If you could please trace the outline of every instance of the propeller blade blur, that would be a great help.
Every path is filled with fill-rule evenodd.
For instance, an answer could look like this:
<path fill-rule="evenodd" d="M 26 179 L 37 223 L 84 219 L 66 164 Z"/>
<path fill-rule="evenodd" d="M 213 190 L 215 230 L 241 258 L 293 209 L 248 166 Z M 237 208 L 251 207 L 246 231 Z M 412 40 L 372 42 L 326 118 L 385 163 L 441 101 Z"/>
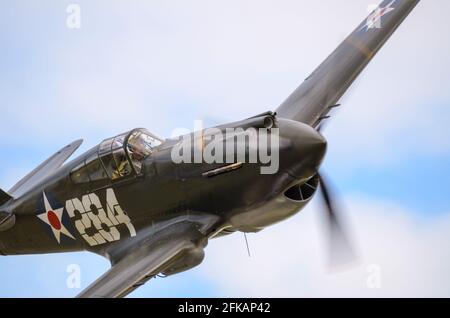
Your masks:
<path fill-rule="evenodd" d="M 344 267 L 350 265 L 355 262 L 356 258 L 352 245 L 343 226 L 340 213 L 330 192 L 329 186 L 323 177 L 324 176 L 319 174 L 320 186 L 320 191 L 323 199 L 324 205 L 326 211 L 328 239 L 328 243 L 329 253 L 328 251 L 329 262 L 332 269 Z"/>

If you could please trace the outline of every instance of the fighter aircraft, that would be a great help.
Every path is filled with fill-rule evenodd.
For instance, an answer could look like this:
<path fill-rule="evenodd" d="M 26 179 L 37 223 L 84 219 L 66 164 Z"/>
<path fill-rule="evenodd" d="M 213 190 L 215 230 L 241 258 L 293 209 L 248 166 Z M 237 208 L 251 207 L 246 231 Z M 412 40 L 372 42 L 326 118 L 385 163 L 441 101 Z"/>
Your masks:
<path fill-rule="evenodd" d="M 263 173 L 263 168 L 267 168 L 267 162 L 246 162 L 233 155 L 231 161 L 217 162 L 198 161 L 190 162 L 175 162 L 174 149 L 186 146 L 191 157 L 214 141 L 204 129 L 178 138 L 161 138 L 144 129 L 136 129 L 107 139 L 70 162 L 65 163 L 83 142 L 78 140 L 61 149 L 25 177 L 7 192 L 0 190 L 0 254 L 5 255 L 33 254 L 89 251 L 108 258 L 112 268 L 77 296 L 82 297 L 123 297 L 157 275 L 171 275 L 191 269 L 202 262 L 206 245 L 210 239 L 238 232 L 257 232 L 295 215 L 307 205 L 318 190 L 322 195 L 329 220 L 330 244 L 334 255 L 340 254 L 340 261 L 349 261 L 353 254 L 330 195 L 319 169 L 326 152 L 326 141 L 320 132 L 325 121 L 329 120 L 340 99 L 373 57 L 419 2 L 419 0 L 388 0 L 381 3 L 380 7 L 361 23 L 301 85 L 284 103 L 272 112 L 268 112 L 237 122 L 214 127 L 216 132 L 224 132 L 235 127 L 245 131 L 252 128 L 260 134 L 277 132 L 276 147 L 279 163 L 273 173 Z M 245 146 L 248 155 L 253 148 Z M 194 140 L 190 145 L 186 140 Z"/>

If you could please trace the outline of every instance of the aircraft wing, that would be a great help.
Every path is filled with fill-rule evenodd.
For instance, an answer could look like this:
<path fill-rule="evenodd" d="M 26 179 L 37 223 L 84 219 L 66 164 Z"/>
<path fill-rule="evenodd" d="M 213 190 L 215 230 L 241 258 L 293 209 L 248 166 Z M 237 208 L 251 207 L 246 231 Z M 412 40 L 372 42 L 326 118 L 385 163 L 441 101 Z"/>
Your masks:
<path fill-rule="evenodd" d="M 8 192 L 9 195 L 15 197 L 19 197 L 25 193 L 42 180 L 62 166 L 62 165 L 79 147 L 83 142 L 82 140 L 78 140 L 66 146 L 45 161 L 26 176 L 21 180 L 11 189 Z"/>
<path fill-rule="evenodd" d="M 201 216 L 198 222 L 186 221 L 180 222 L 172 220 L 169 226 L 156 233 L 152 231 L 147 234 L 139 232 L 138 236 L 127 241 L 123 242 L 124 246 L 115 247 L 111 254 L 107 253 L 112 263 L 112 268 L 99 278 L 79 294 L 77 298 L 111 298 L 124 297 L 160 273 L 174 274 L 196 266 L 203 260 L 205 247 L 209 236 L 205 234 L 203 229 L 210 228 L 216 221 L 216 217 Z M 117 254 L 122 255 L 117 258 Z"/>
<path fill-rule="evenodd" d="M 0 206 L 1 206 L 7 202 L 12 199 L 11 195 L 10 195 L 2 190 L 1 188 L 0 191 Z"/>
<path fill-rule="evenodd" d="M 379 7 L 367 17 L 338 47 L 301 85 L 276 111 L 280 117 L 296 120 L 312 126 L 317 127 L 339 100 L 383 45 L 419 2 L 419 0 L 384 0 Z"/>

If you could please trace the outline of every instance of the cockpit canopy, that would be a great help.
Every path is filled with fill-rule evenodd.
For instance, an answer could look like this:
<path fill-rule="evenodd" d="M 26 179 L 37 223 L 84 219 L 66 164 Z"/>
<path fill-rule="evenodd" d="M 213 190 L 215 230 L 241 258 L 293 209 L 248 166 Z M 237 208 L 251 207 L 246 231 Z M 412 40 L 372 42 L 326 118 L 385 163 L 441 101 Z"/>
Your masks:
<path fill-rule="evenodd" d="M 131 131 L 103 141 L 98 147 L 98 151 L 90 156 L 81 164 L 72 170 L 71 177 L 75 183 L 91 182 L 108 179 L 114 181 L 122 179 L 128 176 L 141 175 L 143 160 L 153 152 L 155 147 L 159 146 L 164 141 L 144 129 L 135 129 Z"/>

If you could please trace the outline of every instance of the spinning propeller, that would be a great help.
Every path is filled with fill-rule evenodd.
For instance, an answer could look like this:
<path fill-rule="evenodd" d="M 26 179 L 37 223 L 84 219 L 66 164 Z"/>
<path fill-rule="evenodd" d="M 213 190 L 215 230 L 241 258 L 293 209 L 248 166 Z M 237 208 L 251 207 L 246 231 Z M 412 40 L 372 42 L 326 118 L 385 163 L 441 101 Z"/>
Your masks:
<path fill-rule="evenodd" d="M 321 173 L 317 174 L 319 181 L 319 189 L 324 205 L 327 221 L 328 245 L 328 255 L 331 268 L 341 268 L 350 265 L 356 261 L 356 256 L 351 243 L 344 227 L 342 224 L 342 216 L 331 192 L 329 184 Z M 320 132 L 324 129 L 324 124 L 320 124 L 317 130 Z M 341 105 L 339 104 L 331 107 L 338 107 Z"/>
<path fill-rule="evenodd" d="M 332 268 L 340 268 L 351 264 L 355 262 L 356 258 L 352 245 L 342 224 L 341 216 L 338 208 L 335 202 L 332 198 L 333 197 L 330 192 L 328 183 L 325 180 L 322 174 L 318 174 L 320 193 L 323 201 L 327 219 L 328 245 L 328 252 L 329 262 Z"/>

